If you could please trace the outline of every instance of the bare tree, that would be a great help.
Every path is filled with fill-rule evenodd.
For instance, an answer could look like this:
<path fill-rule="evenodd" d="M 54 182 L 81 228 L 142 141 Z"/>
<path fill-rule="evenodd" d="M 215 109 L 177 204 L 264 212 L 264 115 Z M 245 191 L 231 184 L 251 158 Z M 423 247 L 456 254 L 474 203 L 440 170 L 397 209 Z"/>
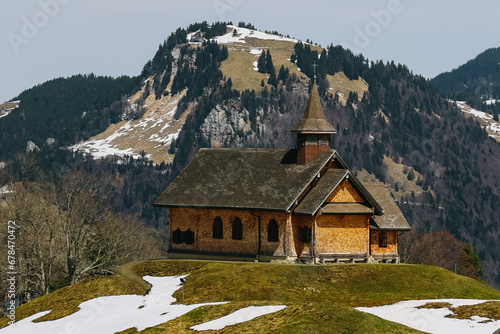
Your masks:
<path fill-rule="evenodd" d="M 22 278 L 20 284 L 25 285 L 24 289 L 27 293 L 48 294 L 50 291 L 50 284 L 54 277 L 54 268 L 56 264 L 60 243 L 56 210 L 50 203 L 47 198 L 47 194 L 42 187 L 35 183 L 28 183 L 24 186 L 18 183 L 14 188 L 13 196 L 7 201 L 8 218 L 16 222 L 16 226 L 18 235 L 16 244 L 17 250 L 17 265 Z"/>
<path fill-rule="evenodd" d="M 58 217 L 63 235 L 64 241 L 64 251 L 65 271 L 72 285 L 86 272 L 93 268 L 85 264 L 85 245 L 92 235 L 92 231 L 99 222 L 105 219 L 107 210 L 106 200 L 102 194 L 101 187 L 105 186 L 106 182 L 101 181 L 92 175 L 81 172 L 70 172 L 63 177 L 63 181 L 61 187 L 54 187 L 52 201 L 58 212 Z"/>
<path fill-rule="evenodd" d="M 127 216 L 109 215 L 106 220 L 96 224 L 92 236 L 86 244 L 87 266 L 84 270 L 90 270 L 101 269 L 122 264 L 128 262 L 151 257 L 157 258 L 161 256 L 160 251 L 160 240 L 155 236 L 152 228 L 148 228 L 134 216 Z"/>
<path fill-rule="evenodd" d="M 442 231 L 436 231 L 425 235 L 413 230 L 399 238 L 399 251 L 401 256 L 407 263 L 414 264 L 421 264 L 438 266 L 468 277 L 481 279 L 482 275 L 482 265 L 480 260 L 474 253 L 470 244 L 465 244 L 457 240 L 452 234 Z"/>

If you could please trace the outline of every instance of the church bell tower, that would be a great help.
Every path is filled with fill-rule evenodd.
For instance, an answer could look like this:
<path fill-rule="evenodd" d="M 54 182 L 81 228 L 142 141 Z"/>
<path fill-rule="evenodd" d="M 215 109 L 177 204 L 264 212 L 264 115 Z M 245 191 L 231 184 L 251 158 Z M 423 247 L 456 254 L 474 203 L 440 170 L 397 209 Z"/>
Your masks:
<path fill-rule="evenodd" d="M 291 131 L 297 134 L 297 164 L 302 165 L 306 164 L 312 160 L 323 151 L 330 149 L 330 135 L 337 133 L 336 129 L 326 120 L 323 112 L 316 82 L 314 81 L 311 89 L 309 98 L 303 118 L 301 120 Z"/>

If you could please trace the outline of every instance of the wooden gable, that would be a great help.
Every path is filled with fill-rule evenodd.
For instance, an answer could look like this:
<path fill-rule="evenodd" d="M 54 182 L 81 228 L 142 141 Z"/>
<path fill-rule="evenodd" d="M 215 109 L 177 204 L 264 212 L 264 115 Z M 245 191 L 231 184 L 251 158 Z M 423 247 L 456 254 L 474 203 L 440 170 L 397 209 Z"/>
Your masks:
<path fill-rule="evenodd" d="M 353 186 L 348 179 L 344 179 L 333 191 L 328 197 L 325 202 L 336 203 L 361 203 L 365 202 L 365 201 L 359 192 Z"/>

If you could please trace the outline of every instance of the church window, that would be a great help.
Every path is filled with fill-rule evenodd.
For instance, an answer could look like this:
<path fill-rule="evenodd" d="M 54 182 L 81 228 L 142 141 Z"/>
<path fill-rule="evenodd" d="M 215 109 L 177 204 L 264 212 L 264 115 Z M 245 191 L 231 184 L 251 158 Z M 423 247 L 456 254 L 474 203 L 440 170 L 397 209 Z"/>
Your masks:
<path fill-rule="evenodd" d="M 194 243 L 195 239 L 194 238 L 194 232 L 192 231 L 188 228 L 188 229 L 184 234 L 185 243 L 189 245 Z"/>
<path fill-rule="evenodd" d="M 378 240 L 379 246 L 381 248 L 386 248 L 387 246 L 387 233 L 385 232 L 380 232 Z"/>
<path fill-rule="evenodd" d="M 235 218 L 232 224 L 232 239 L 237 240 L 242 240 L 242 223 L 240 219 L 239 218 Z"/>
<path fill-rule="evenodd" d="M 172 239 L 173 243 L 177 244 L 181 244 L 182 242 L 182 232 L 179 227 L 176 230 L 172 232 Z"/>
<path fill-rule="evenodd" d="M 329 144 L 328 137 L 326 135 L 322 135 L 319 140 L 319 146 L 329 146 Z"/>
<path fill-rule="evenodd" d="M 268 228 L 268 242 L 278 242 L 279 240 L 279 228 L 277 223 L 276 220 L 272 219 L 269 221 Z"/>
<path fill-rule="evenodd" d="M 309 135 L 308 137 L 307 135 L 306 144 L 308 146 L 315 146 L 317 145 L 317 141 L 315 136 L 311 135 Z"/>
<path fill-rule="evenodd" d="M 221 218 L 217 216 L 214 220 L 213 225 L 213 238 L 216 239 L 222 239 L 223 237 L 223 226 Z"/>
<path fill-rule="evenodd" d="M 195 241 L 194 234 L 195 233 L 188 228 L 187 231 L 181 231 L 179 227 L 176 230 L 172 232 L 172 242 L 176 244 L 180 244 L 184 243 L 189 245 L 194 243 Z"/>
<path fill-rule="evenodd" d="M 302 243 L 310 243 L 312 239 L 312 229 L 307 227 L 300 228 L 302 227 L 299 227 L 299 237 Z"/>

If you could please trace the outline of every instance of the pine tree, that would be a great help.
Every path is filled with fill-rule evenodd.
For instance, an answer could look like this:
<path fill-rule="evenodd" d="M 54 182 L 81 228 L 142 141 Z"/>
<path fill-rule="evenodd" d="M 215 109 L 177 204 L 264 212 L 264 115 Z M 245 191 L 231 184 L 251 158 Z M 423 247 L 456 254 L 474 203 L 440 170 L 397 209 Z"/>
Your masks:
<path fill-rule="evenodd" d="M 287 83 L 286 82 L 289 76 L 289 69 L 287 68 L 285 69 L 284 65 L 282 65 L 279 71 L 278 78 L 279 81 L 280 79 L 283 83 Z"/>
<path fill-rule="evenodd" d="M 274 65 L 273 64 L 272 57 L 270 53 L 269 49 L 267 50 L 266 61 L 266 73 L 272 74 L 273 72 L 275 73 Z"/>
<path fill-rule="evenodd" d="M 414 180 L 415 176 L 415 174 L 413 168 L 409 171 L 409 172 L 407 176 L 407 179 L 410 181 Z"/>
<path fill-rule="evenodd" d="M 266 73 L 267 72 L 266 63 L 266 59 L 265 52 L 263 51 L 260 56 L 257 64 L 258 70 L 258 72 L 262 73 Z"/>
<path fill-rule="evenodd" d="M 269 84 L 276 88 L 278 84 L 278 80 L 276 74 L 272 59 L 269 49 L 267 50 L 266 61 L 266 73 L 270 74 L 269 75 L 268 84 Z"/>
<path fill-rule="evenodd" d="M 277 79 L 275 71 L 274 70 L 271 74 L 270 72 L 269 78 L 267 83 L 270 85 L 271 85 L 276 88 L 278 84 L 278 79 Z"/>
<path fill-rule="evenodd" d="M 226 46 L 222 46 L 221 52 L 220 52 L 218 56 L 219 60 L 219 61 L 223 61 L 227 59 L 228 57 L 228 50 Z"/>

